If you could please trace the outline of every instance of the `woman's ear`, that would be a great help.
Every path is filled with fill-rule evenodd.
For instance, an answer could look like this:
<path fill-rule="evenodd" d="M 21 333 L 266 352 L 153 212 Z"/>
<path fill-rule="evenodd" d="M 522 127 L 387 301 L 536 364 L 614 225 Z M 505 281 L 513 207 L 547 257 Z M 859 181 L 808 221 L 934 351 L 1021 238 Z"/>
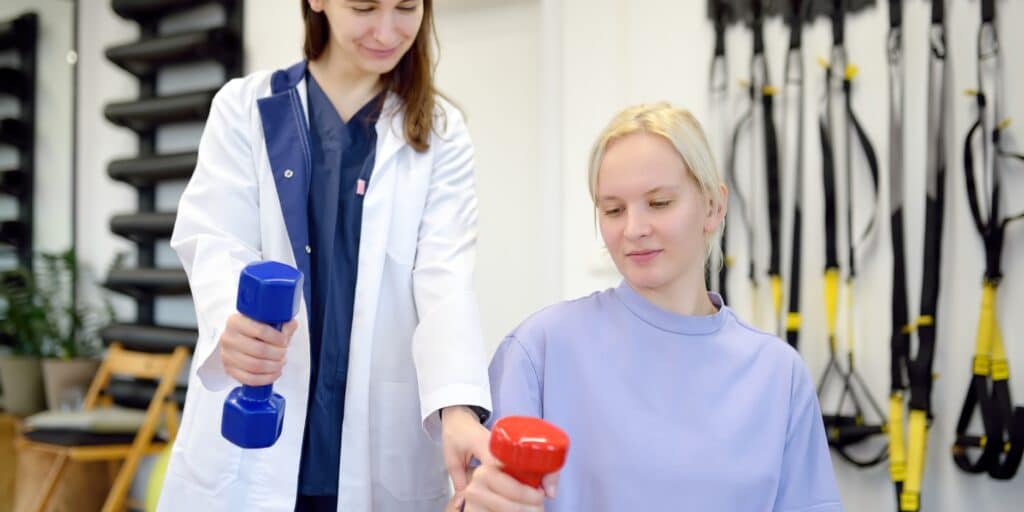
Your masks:
<path fill-rule="evenodd" d="M 323 12 L 324 8 L 325 0 L 307 0 L 311 9 L 315 12 L 319 13 Z"/>
<path fill-rule="evenodd" d="M 704 226 L 704 233 L 709 234 L 715 232 L 724 220 L 727 211 L 728 199 L 728 188 L 723 184 L 719 187 L 718 201 L 714 201 L 711 197 L 707 199 L 708 205 Z"/>

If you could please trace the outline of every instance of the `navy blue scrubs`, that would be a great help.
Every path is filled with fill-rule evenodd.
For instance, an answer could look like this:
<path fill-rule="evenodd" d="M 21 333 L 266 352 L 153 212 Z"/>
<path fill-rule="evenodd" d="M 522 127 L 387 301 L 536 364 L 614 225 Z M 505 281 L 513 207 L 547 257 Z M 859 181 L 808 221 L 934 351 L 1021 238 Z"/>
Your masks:
<path fill-rule="evenodd" d="M 347 122 L 343 120 L 315 79 L 307 72 L 307 83 L 312 169 L 308 203 L 309 235 L 311 251 L 311 300 L 310 315 L 311 387 L 299 474 L 297 510 L 336 509 L 338 489 L 340 452 L 349 349 L 358 261 L 364 192 L 369 182 L 375 159 L 376 139 L 375 123 L 382 107 L 383 93 L 372 99 Z"/>

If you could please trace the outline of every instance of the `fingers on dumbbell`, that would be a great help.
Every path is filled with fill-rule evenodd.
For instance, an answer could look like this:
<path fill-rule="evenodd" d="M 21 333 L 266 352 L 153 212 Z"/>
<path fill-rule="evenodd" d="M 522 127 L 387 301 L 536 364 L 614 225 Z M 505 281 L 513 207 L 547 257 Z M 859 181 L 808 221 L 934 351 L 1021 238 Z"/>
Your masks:
<path fill-rule="evenodd" d="M 251 319 L 236 313 L 231 316 L 228 322 L 229 330 L 233 330 L 245 336 L 250 337 L 271 345 L 283 347 L 287 346 L 289 336 L 286 336 L 284 332 L 278 331 L 271 326 Z"/>

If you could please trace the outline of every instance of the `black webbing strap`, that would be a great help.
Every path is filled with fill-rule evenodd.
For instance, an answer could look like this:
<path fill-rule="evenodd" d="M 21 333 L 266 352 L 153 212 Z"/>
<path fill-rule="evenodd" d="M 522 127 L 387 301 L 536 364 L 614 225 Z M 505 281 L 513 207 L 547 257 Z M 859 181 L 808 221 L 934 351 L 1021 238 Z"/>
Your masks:
<path fill-rule="evenodd" d="M 802 206 L 801 201 L 803 177 L 804 102 L 803 95 L 804 76 L 802 42 L 802 19 L 806 12 L 804 0 L 792 0 L 792 12 L 789 19 L 790 31 L 790 40 L 784 74 L 784 139 L 783 143 L 786 153 L 783 159 L 786 171 L 792 175 L 792 208 L 789 255 L 790 259 L 789 273 L 787 277 L 789 286 L 786 296 L 788 307 L 784 326 L 787 342 L 795 348 L 799 348 L 799 334 L 801 325 L 800 306 L 800 281 L 802 218 Z"/>
<path fill-rule="evenodd" d="M 856 115 L 852 105 L 852 88 L 853 72 L 848 72 L 844 79 L 844 90 L 845 102 L 848 119 L 856 137 L 857 144 L 863 152 L 871 175 L 874 195 L 877 200 L 878 193 L 879 169 L 878 158 L 870 139 Z M 853 234 L 853 206 L 852 201 L 847 201 L 848 212 L 847 219 L 849 229 L 847 231 L 849 238 L 848 248 L 850 252 L 850 276 L 851 280 L 855 278 L 857 273 L 856 262 L 856 250 L 874 228 L 876 216 L 872 215 L 860 238 L 856 240 Z M 852 189 L 852 172 L 847 172 L 848 195 Z M 847 151 L 847 158 L 849 161 L 851 153 Z"/>
<path fill-rule="evenodd" d="M 835 268 L 826 267 L 826 306 L 829 328 L 829 361 L 819 383 L 818 392 L 820 397 L 833 371 L 842 379 L 842 388 L 836 413 L 823 415 L 830 446 L 844 459 L 859 467 L 874 466 L 887 458 L 887 447 L 883 447 L 876 455 L 865 458 L 853 454 L 847 448 L 885 432 L 885 416 L 855 366 L 851 339 L 847 340 L 846 370 L 840 365 L 836 354 L 835 331 L 835 319 L 838 301 L 838 264 Z M 847 200 L 846 205 L 848 264 L 846 298 L 852 297 L 852 289 L 857 275 L 856 250 L 862 241 L 874 230 L 874 215 L 859 238 L 854 235 L 853 224 L 851 146 L 850 129 L 866 160 L 870 171 L 876 199 L 878 184 L 878 160 L 872 144 L 856 116 L 852 106 L 852 83 L 855 73 L 852 67 L 847 68 L 843 34 L 845 21 L 842 0 L 834 0 L 832 13 L 833 41 L 832 61 L 826 74 L 826 118 L 823 123 L 823 155 L 826 195 L 826 218 L 830 209 L 834 217 L 834 187 L 835 169 L 834 146 L 838 141 L 828 133 L 834 128 L 833 117 L 832 92 L 834 80 L 841 76 L 843 101 L 842 114 L 846 128 L 846 137 L 843 141 Z M 878 423 L 869 423 L 866 419 L 864 401 L 878 419 Z M 848 399 L 853 407 L 853 415 L 843 414 L 844 406 Z M 834 218 L 831 225 L 827 218 L 827 229 L 835 229 Z M 836 234 L 833 230 L 829 236 L 835 238 Z"/>
<path fill-rule="evenodd" d="M 908 417 L 909 421 L 905 479 L 897 496 L 902 512 L 915 512 L 919 510 L 927 447 L 927 433 L 931 418 L 931 394 L 933 383 L 932 369 L 935 351 L 937 308 L 939 290 L 945 193 L 946 154 L 948 130 L 945 111 L 948 77 L 945 61 L 946 50 L 943 0 L 934 0 L 932 6 L 932 20 L 929 37 L 930 43 L 928 110 L 927 126 L 928 136 L 926 147 L 925 236 L 923 252 L 920 314 L 903 328 L 907 335 L 905 362 L 910 392 Z M 910 338 L 916 331 L 918 341 L 916 354 L 911 358 L 909 348 Z M 903 429 L 902 421 L 896 422 L 890 415 L 890 432 Z"/>
<path fill-rule="evenodd" d="M 946 181 L 947 119 L 945 111 L 948 75 L 945 65 L 946 53 L 944 23 L 942 16 L 943 0 L 933 0 L 932 47 L 932 74 L 929 95 L 929 134 L 925 199 L 925 233 L 922 268 L 922 282 L 920 312 L 918 318 L 907 328 L 917 332 L 919 341 L 916 356 L 908 360 L 910 389 L 910 409 L 931 412 L 930 393 L 933 381 L 932 370 L 941 267 L 942 241 Z"/>
<path fill-rule="evenodd" d="M 754 0 L 752 4 L 753 10 L 753 49 L 752 68 L 757 67 L 761 69 L 752 69 L 752 75 L 756 77 L 751 85 L 756 88 L 761 100 L 766 193 L 767 198 L 769 235 L 769 254 L 768 275 L 772 294 L 771 317 L 776 328 L 776 332 L 781 335 L 781 245 L 780 241 L 781 221 L 780 175 L 779 171 L 778 140 L 774 116 L 774 99 L 776 91 L 771 82 L 764 49 L 763 24 L 763 6 L 761 0 Z M 752 246 L 750 254 L 755 254 Z"/>
<path fill-rule="evenodd" d="M 836 324 L 838 312 L 838 287 L 840 268 L 838 253 L 838 219 L 836 210 L 837 196 L 836 192 L 835 159 L 831 129 L 832 125 L 832 66 L 825 65 L 825 84 L 822 107 L 818 125 L 822 159 L 825 244 L 825 263 L 823 277 L 826 323 L 829 352 L 829 357 L 824 371 L 817 384 L 817 391 L 820 403 L 822 398 L 821 393 L 833 372 L 843 374 L 838 364 L 836 334 Z M 829 421 L 826 417 L 825 422 L 829 435 L 829 443 L 833 442 Z"/>
<path fill-rule="evenodd" d="M 891 389 L 894 394 L 905 390 L 907 386 L 904 375 L 909 349 L 909 334 L 904 329 L 909 319 L 907 291 L 906 292 L 905 245 L 903 239 L 904 178 L 903 161 L 903 81 L 902 30 L 899 13 L 902 8 L 902 0 L 889 0 L 890 28 L 888 38 L 888 52 L 890 76 L 890 111 L 889 128 L 890 150 L 890 217 L 893 259 L 893 280 L 891 340 L 892 357 L 891 366 Z"/>
<path fill-rule="evenodd" d="M 1001 260 L 1006 228 L 1009 223 L 1024 217 L 1024 213 L 1003 218 L 999 209 L 1001 181 L 1000 162 L 1006 158 L 1024 159 L 1001 149 L 1001 131 L 1008 127 L 1008 121 L 1000 122 L 998 40 L 995 28 L 995 0 L 981 0 L 981 23 L 978 40 L 978 90 L 973 92 L 979 117 L 969 131 L 964 144 L 964 170 L 970 210 L 976 228 L 983 241 L 986 258 L 982 300 L 971 380 L 957 425 L 957 436 L 953 448 L 954 461 L 964 471 L 975 473 L 986 472 L 995 479 L 1009 479 L 1015 475 L 1019 467 L 1024 446 L 1024 407 L 1013 407 L 1008 380 L 1010 375 L 1008 362 L 997 318 L 998 287 L 1001 281 Z M 970 422 L 976 410 L 980 413 L 984 435 L 969 434 Z M 975 144 L 981 147 L 981 175 L 984 180 L 982 188 L 976 184 Z M 987 213 L 979 201 L 987 194 L 989 199 Z M 968 451 L 980 448 L 981 452 L 973 461 Z"/>
<path fill-rule="evenodd" d="M 991 368 L 992 320 L 997 284 L 985 280 L 981 318 L 979 322 L 972 376 L 956 427 L 956 439 L 953 446 L 953 458 L 958 467 L 967 473 L 984 473 L 994 466 L 1002 450 L 1002 427 L 999 423 L 994 403 L 989 394 L 989 379 Z M 984 433 L 980 435 L 969 433 L 970 424 L 976 410 L 980 413 Z M 972 460 L 968 452 L 980 448 L 982 452 Z"/>
<path fill-rule="evenodd" d="M 726 12 L 727 7 L 725 1 L 721 0 L 716 0 L 710 3 L 713 10 L 712 15 L 714 21 L 715 39 L 713 52 L 713 56 L 718 57 L 725 57 Z"/>
<path fill-rule="evenodd" d="M 725 42 L 727 7 L 725 0 L 715 0 L 711 4 L 715 33 L 714 47 L 709 76 L 709 94 L 711 101 L 712 134 L 715 138 L 714 142 L 716 163 L 721 166 L 727 183 L 732 182 L 729 175 L 732 171 L 727 161 L 728 136 L 724 128 L 728 120 L 729 76 Z M 708 277 L 709 289 L 716 291 L 722 296 L 724 303 L 728 304 L 727 283 L 728 271 L 731 264 L 731 258 L 727 250 L 726 235 L 721 238 L 721 247 L 725 260 L 717 271 L 711 268 Z"/>
<path fill-rule="evenodd" d="M 900 507 L 900 497 L 906 477 L 906 465 L 907 459 L 904 424 L 904 394 L 907 388 L 907 363 L 910 347 L 910 332 L 906 329 L 909 319 L 909 312 L 906 275 L 903 217 L 904 207 L 904 163 L 903 158 L 904 72 L 902 26 L 902 0 L 889 0 L 889 16 L 890 22 L 887 43 L 888 62 L 890 79 L 889 104 L 890 223 L 893 264 L 891 315 L 890 360 L 890 388 L 888 438 L 888 453 L 890 477 L 895 489 L 897 511 Z"/>

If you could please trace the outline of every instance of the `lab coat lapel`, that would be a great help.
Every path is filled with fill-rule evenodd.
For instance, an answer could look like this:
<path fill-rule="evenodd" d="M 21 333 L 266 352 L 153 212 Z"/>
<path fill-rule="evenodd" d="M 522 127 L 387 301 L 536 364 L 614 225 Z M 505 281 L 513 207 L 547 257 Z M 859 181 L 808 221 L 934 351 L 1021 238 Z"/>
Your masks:
<path fill-rule="evenodd" d="M 401 115 L 395 107 L 397 98 L 390 92 L 385 101 L 380 119 L 376 122 L 377 144 L 374 165 L 363 206 L 363 222 L 360 228 L 359 269 L 357 283 L 352 337 L 353 345 L 370 338 L 377 310 L 377 305 L 392 217 L 396 172 L 394 159 L 397 152 L 405 143 L 401 128 Z M 350 352 L 353 357 L 357 354 Z"/>
<path fill-rule="evenodd" d="M 309 240 L 307 207 L 311 165 L 304 77 L 305 61 L 286 70 L 278 71 L 272 79 L 272 95 L 258 100 L 268 157 L 291 246 L 298 268 L 305 275 L 303 292 L 307 307 L 311 303 L 310 256 L 307 250 Z"/>

